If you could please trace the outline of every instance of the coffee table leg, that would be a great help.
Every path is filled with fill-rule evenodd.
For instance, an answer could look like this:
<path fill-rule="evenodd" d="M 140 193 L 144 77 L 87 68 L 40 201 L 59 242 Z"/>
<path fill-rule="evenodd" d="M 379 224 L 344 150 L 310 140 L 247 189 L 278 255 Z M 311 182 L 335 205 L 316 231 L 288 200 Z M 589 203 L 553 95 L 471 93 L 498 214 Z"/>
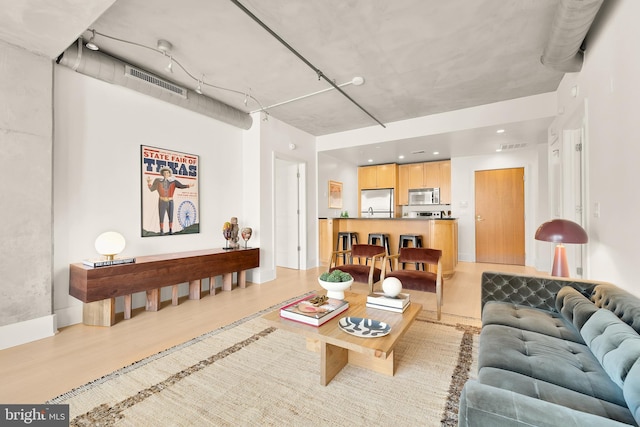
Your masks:
<path fill-rule="evenodd" d="M 395 374 L 395 355 L 393 351 L 387 355 L 387 358 L 377 357 L 373 357 L 369 355 L 365 355 L 353 351 L 349 353 L 349 364 L 350 364 L 372 370 L 385 375 L 392 376 Z"/>
<path fill-rule="evenodd" d="M 320 381 L 321 385 L 326 386 L 348 362 L 348 350 L 343 348 L 326 343 L 321 343 L 321 376 Z"/>

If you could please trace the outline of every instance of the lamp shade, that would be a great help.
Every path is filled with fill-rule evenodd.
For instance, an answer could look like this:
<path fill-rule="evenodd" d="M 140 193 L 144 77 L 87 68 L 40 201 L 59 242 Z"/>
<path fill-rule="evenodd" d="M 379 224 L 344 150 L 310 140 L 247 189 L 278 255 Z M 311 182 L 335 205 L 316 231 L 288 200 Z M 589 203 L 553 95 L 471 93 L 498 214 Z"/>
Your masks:
<path fill-rule="evenodd" d="M 125 247 L 125 238 L 119 233 L 112 231 L 108 231 L 98 236 L 95 241 L 95 247 L 97 252 L 102 255 L 112 258 L 123 251 Z"/>
<path fill-rule="evenodd" d="M 578 224 L 572 221 L 563 219 L 555 219 L 544 223 L 538 227 L 535 235 L 535 239 L 538 240 L 559 243 L 583 244 L 588 242 L 588 236 L 585 230 Z"/>

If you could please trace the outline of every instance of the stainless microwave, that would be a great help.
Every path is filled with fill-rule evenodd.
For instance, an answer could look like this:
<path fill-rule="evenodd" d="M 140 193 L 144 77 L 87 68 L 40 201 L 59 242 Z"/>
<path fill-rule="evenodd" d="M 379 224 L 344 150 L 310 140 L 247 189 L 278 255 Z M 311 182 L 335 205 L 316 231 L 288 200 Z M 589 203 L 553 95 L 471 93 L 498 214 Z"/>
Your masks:
<path fill-rule="evenodd" d="M 424 188 L 422 189 L 409 190 L 409 205 L 429 205 L 440 204 L 440 188 Z"/>

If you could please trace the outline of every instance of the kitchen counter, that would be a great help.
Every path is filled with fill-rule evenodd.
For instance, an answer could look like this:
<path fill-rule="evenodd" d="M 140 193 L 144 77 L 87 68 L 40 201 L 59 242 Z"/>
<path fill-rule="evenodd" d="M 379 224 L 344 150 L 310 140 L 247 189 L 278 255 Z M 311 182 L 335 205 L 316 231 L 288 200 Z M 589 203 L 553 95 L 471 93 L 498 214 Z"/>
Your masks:
<path fill-rule="evenodd" d="M 416 234 L 422 236 L 423 246 L 443 250 L 443 255 L 442 259 L 443 275 L 446 278 L 453 276 L 458 259 L 457 228 L 458 223 L 456 218 L 396 218 L 332 218 L 320 219 L 320 259 L 323 264 L 328 264 L 332 251 L 336 250 L 338 241 L 337 237 L 339 232 L 356 232 L 359 236 L 359 243 L 367 243 L 369 233 L 384 233 L 389 235 L 389 243 L 391 254 L 398 253 L 399 238 L 400 234 Z"/>
<path fill-rule="evenodd" d="M 417 220 L 421 221 L 438 220 L 457 220 L 457 218 L 450 217 L 442 218 L 418 217 L 405 217 L 383 218 L 359 217 L 336 217 L 330 218 L 324 217 L 320 217 L 319 220 L 325 220 L 329 219 L 334 220 L 393 220 Z"/>

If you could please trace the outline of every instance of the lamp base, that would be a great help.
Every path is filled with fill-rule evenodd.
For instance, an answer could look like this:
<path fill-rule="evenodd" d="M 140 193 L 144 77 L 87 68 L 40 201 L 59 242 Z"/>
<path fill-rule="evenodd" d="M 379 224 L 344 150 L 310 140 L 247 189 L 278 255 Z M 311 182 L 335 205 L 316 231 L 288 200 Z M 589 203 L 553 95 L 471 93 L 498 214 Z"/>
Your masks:
<path fill-rule="evenodd" d="M 567 259 L 566 254 L 566 249 L 563 244 L 558 244 L 555 249 L 554 261 L 551 273 L 552 276 L 563 277 L 570 277 L 569 274 L 570 273 Z"/>

